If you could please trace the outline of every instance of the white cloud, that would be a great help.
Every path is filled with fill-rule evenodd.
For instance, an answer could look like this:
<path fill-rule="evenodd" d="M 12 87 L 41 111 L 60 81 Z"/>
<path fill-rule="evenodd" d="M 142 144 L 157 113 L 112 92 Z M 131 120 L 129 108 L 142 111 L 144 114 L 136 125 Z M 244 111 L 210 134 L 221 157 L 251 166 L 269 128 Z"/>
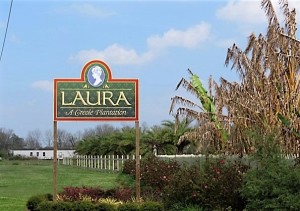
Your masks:
<path fill-rule="evenodd" d="M 226 20 L 234 21 L 244 23 L 266 23 L 266 19 L 264 13 L 264 12 L 261 8 L 261 6 L 260 1 L 238 0 L 230 0 L 225 7 L 219 9 L 216 14 L 218 18 Z"/>
<path fill-rule="evenodd" d="M 216 16 L 221 19 L 226 20 L 249 24 L 254 24 L 267 23 L 267 20 L 264 9 L 262 9 L 260 0 L 230 0 L 226 5 L 226 6 L 217 10 Z M 298 13 L 297 18 L 298 22 L 300 22 L 300 1 L 298 0 L 290 0 L 288 1 L 290 10 L 291 10 L 295 8 Z M 280 21 L 284 21 L 282 19 L 282 12 L 280 9 L 279 0 L 271 0 L 276 13 Z"/>
<path fill-rule="evenodd" d="M 46 91 L 52 92 L 53 90 L 53 82 L 52 82 L 45 80 L 40 80 L 42 81 L 37 81 L 31 84 L 32 87 L 40 89 Z"/>
<path fill-rule="evenodd" d="M 75 55 L 70 58 L 72 60 L 76 60 L 82 63 L 86 62 L 93 59 L 102 59 L 107 61 L 113 64 L 123 64 L 127 65 L 136 64 L 143 64 L 148 62 L 154 59 L 160 55 L 167 49 L 171 47 L 193 48 L 197 47 L 203 43 L 209 38 L 210 32 L 210 25 L 206 23 L 201 23 L 201 24 L 191 27 L 185 30 L 180 30 L 172 29 L 166 32 L 161 36 L 157 35 L 149 37 L 147 41 L 148 50 L 140 54 L 133 49 L 128 49 L 120 45 L 116 44 L 109 46 L 103 50 L 89 49 L 91 50 L 81 50 Z"/>
<path fill-rule="evenodd" d="M 60 12 L 67 13 L 77 14 L 85 16 L 95 17 L 100 18 L 104 18 L 109 17 L 115 15 L 115 12 L 111 10 L 100 7 L 87 3 L 76 3 L 64 8 L 60 8 Z"/>
<path fill-rule="evenodd" d="M 211 28 L 209 24 L 204 22 L 200 24 L 192 27 L 191 27 L 184 31 L 180 30 L 172 29 L 166 32 L 161 36 L 157 35 L 149 37 L 147 40 L 148 45 L 150 49 L 160 49 L 170 47 L 175 47 L 194 48 L 199 46 L 199 44 L 205 41 L 209 38 L 210 31 L 210 27 Z"/>
<path fill-rule="evenodd" d="M 289 7 L 290 9 L 294 9 L 295 8 L 296 10 L 296 15 L 298 25 L 300 22 L 300 1 L 298 0 L 290 0 L 289 3 Z"/>
<path fill-rule="evenodd" d="M 296 8 L 296 9 L 298 12 L 299 14 L 300 10 L 299 12 L 300 8 L 300 1 L 298 0 L 290 0 L 288 1 L 290 9 L 295 8 Z"/>
<path fill-rule="evenodd" d="M 77 60 L 83 63 L 94 59 L 101 59 L 113 64 L 139 64 L 144 63 L 150 61 L 153 57 L 153 56 L 150 51 L 140 55 L 133 49 L 127 49 L 117 44 L 113 44 L 102 51 L 94 50 L 96 49 L 85 50 L 79 51 L 76 55 L 71 57 L 71 60 Z"/>

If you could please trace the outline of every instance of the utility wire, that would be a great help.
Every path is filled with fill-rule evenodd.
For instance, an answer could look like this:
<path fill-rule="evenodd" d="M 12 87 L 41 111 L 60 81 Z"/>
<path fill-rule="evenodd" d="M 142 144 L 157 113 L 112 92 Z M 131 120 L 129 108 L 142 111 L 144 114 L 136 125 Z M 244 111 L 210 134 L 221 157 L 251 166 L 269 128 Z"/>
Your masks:
<path fill-rule="evenodd" d="M 0 58 L 0 63 L 2 58 L 2 57 L 5 44 L 7 32 L 8 30 L 9 22 L 12 8 L 13 0 L 11 0 L 9 13 L 6 27 L 4 38 L 2 46 Z"/>

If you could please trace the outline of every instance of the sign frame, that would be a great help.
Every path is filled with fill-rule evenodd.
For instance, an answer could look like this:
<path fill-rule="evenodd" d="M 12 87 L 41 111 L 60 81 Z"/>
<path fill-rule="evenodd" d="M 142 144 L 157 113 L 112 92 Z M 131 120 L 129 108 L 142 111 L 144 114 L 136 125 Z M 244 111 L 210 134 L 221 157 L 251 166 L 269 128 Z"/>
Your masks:
<path fill-rule="evenodd" d="M 54 79 L 54 121 L 137 121 L 139 118 L 139 79 L 116 79 L 112 77 L 112 73 L 108 65 L 104 62 L 100 60 L 93 60 L 85 64 L 81 72 L 80 78 L 64 78 Z M 88 117 L 63 117 L 58 115 L 59 104 L 58 101 L 58 83 L 83 83 L 87 81 L 87 72 L 92 65 L 97 65 L 97 64 L 103 67 L 105 72 L 107 73 L 106 84 L 118 84 L 123 83 L 134 84 L 135 89 L 134 92 L 134 116 L 125 117 L 127 116 L 119 117 L 98 117 L 94 116 Z M 91 89 L 86 90 L 95 91 L 98 89 L 97 88 L 93 88 Z M 102 106 L 98 108 L 105 108 L 105 106 Z M 76 106 L 73 108 L 76 109 Z"/>

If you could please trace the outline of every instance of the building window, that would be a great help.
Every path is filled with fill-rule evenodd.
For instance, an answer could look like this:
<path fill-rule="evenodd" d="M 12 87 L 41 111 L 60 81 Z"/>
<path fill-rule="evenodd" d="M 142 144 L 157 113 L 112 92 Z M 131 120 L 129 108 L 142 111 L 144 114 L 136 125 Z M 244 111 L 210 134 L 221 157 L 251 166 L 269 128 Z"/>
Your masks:
<path fill-rule="evenodd" d="M 30 156 L 33 156 L 33 152 L 30 152 Z"/>
<path fill-rule="evenodd" d="M 45 152 L 43 152 L 43 156 L 45 157 Z"/>
<path fill-rule="evenodd" d="M 36 156 L 38 157 L 39 156 L 39 152 L 36 152 Z"/>

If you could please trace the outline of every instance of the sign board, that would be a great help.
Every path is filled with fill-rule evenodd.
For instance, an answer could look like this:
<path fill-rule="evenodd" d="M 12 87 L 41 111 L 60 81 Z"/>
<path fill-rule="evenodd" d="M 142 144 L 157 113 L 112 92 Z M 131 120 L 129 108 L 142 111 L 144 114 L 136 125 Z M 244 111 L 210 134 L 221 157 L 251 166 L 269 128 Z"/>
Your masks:
<path fill-rule="evenodd" d="M 139 90 L 138 79 L 113 79 L 111 71 L 107 64 L 99 60 L 94 60 L 87 63 L 83 68 L 81 72 L 81 77 L 77 79 L 54 79 L 54 121 L 137 121 L 139 118 L 138 98 Z"/>

